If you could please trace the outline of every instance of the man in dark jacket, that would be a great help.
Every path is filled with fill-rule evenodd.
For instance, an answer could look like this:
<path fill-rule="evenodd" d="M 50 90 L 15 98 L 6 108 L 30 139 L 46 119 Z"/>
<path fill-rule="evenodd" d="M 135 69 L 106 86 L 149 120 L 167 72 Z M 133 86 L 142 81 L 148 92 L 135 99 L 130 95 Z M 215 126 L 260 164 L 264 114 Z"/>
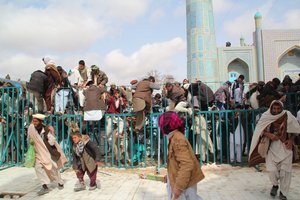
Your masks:
<path fill-rule="evenodd" d="M 44 109 L 44 99 L 43 101 L 44 96 L 49 84 L 47 75 L 42 71 L 41 70 L 37 70 L 31 74 L 31 77 L 29 82 L 26 82 L 26 87 L 29 93 L 33 94 L 36 99 L 37 104 L 38 108 L 38 113 L 43 113 Z"/>
<path fill-rule="evenodd" d="M 189 85 L 188 90 L 191 93 L 192 97 L 192 103 L 193 107 L 197 107 L 201 109 L 201 111 L 206 111 L 208 110 L 208 106 L 211 106 L 214 100 L 214 94 L 211 88 L 204 83 L 200 81 L 195 82 L 197 83 L 193 83 Z"/>
<path fill-rule="evenodd" d="M 86 171 L 90 179 L 90 186 L 89 190 L 95 190 L 97 187 L 96 181 L 97 173 L 97 168 L 100 164 L 100 152 L 97 146 L 97 144 L 90 140 L 89 136 L 85 135 L 82 136 L 80 132 L 78 131 L 77 131 L 72 134 L 72 139 L 74 143 L 73 146 L 73 169 L 75 170 L 77 178 L 79 179 L 80 184 L 76 187 L 74 189 L 75 192 L 83 190 L 85 190 L 86 187 L 84 181 L 84 175 Z"/>
<path fill-rule="evenodd" d="M 244 85 L 244 79 L 245 79 L 244 75 L 241 74 L 233 83 L 231 87 L 231 99 L 233 106 L 240 105 L 243 103 L 243 99 Z"/>
<path fill-rule="evenodd" d="M 285 97 L 282 92 L 278 92 L 277 90 L 279 85 L 280 85 L 280 80 L 277 78 L 273 78 L 272 81 L 267 82 L 264 86 L 260 94 L 257 98 L 259 102 L 259 107 L 264 107 L 268 108 L 273 100 L 280 100 L 285 101 Z"/>

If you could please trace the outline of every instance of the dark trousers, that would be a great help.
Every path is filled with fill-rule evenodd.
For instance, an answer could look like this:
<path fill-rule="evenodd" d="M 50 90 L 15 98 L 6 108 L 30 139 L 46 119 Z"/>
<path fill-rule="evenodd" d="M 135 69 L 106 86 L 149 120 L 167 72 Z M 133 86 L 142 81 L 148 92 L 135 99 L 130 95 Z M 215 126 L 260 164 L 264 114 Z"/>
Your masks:
<path fill-rule="evenodd" d="M 50 111 L 52 106 L 53 106 L 52 101 L 52 93 L 55 87 L 56 86 L 49 86 L 45 93 L 44 98 L 47 110 L 48 111 Z"/>
<path fill-rule="evenodd" d="M 97 169 L 97 165 L 95 169 L 95 170 L 91 172 L 90 173 L 87 169 L 87 173 L 90 179 L 90 187 L 92 187 L 96 185 Z M 80 182 L 83 183 L 84 183 L 84 179 L 85 171 L 82 170 L 82 169 L 78 169 L 80 170 L 77 170 L 76 175 Z"/>

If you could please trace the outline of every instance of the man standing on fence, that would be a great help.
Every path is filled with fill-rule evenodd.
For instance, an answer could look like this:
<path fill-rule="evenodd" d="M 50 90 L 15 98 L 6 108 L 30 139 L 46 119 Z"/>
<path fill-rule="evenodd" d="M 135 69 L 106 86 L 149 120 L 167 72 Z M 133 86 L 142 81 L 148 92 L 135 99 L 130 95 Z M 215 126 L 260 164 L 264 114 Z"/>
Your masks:
<path fill-rule="evenodd" d="M 171 100 L 171 105 L 169 105 L 169 110 L 172 111 L 187 113 L 191 116 L 192 114 L 192 109 L 190 108 L 188 108 L 188 103 L 186 98 L 184 89 L 180 87 L 168 82 L 165 86 L 166 96 L 168 98 Z"/>
<path fill-rule="evenodd" d="M 300 133 L 300 128 L 299 124 L 297 120 L 290 112 L 283 109 L 283 103 L 278 100 L 274 100 L 271 104 L 269 109 L 262 115 L 256 126 L 252 140 L 249 157 L 249 166 L 253 166 L 257 164 L 265 161 L 270 180 L 273 186 L 269 194 L 273 197 L 275 197 L 280 185 L 280 194 L 279 198 L 282 200 L 286 200 L 286 198 L 290 185 L 291 181 L 291 177 L 293 157 L 293 147 L 295 151 L 294 141 L 295 135 Z M 270 142 L 265 142 L 266 146 L 261 142 L 266 140 Z"/>
<path fill-rule="evenodd" d="M 32 122 L 28 129 L 28 134 L 29 140 L 33 140 L 34 144 L 35 154 L 36 154 L 35 159 L 35 171 L 37 176 L 42 183 L 42 189 L 38 193 L 38 195 L 42 195 L 48 193 L 50 190 L 47 185 L 51 183 L 51 181 L 57 181 L 59 190 L 64 188 L 64 183 L 61 177 L 59 170 L 67 161 L 67 160 L 61 148 L 56 141 L 54 133 L 54 128 L 51 126 L 46 126 L 42 123 L 46 115 L 38 114 L 34 114 Z"/>
<path fill-rule="evenodd" d="M 52 113 L 54 110 L 54 96 L 57 90 L 57 88 L 61 86 L 62 80 L 60 74 L 57 69 L 56 65 L 54 62 L 54 61 L 47 57 L 46 57 L 42 59 L 45 65 L 45 74 L 47 75 L 48 81 L 48 86 L 45 92 L 44 98 L 48 114 L 52 114 Z"/>
<path fill-rule="evenodd" d="M 160 88 L 159 84 L 155 84 L 155 79 L 152 75 L 148 78 L 138 82 L 136 86 L 135 91 L 133 98 L 133 110 L 136 114 L 136 124 L 135 128 L 137 132 L 141 131 L 144 125 L 145 117 L 145 115 L 151 111 L 152 101 L 152 95 L 153 89 L 159 90 Z"/>
<path fill-rule="evenodd" d="M 135 88 L 135 92 L 133 98 L 133 110 L 136 114 L 135 136 L 135 144 L 134 149 L 135 147 L 136 152 L 133 157 L 132 160 L 133 163 L 137 163 L 140 158 L 141 155 L 144 148 L 143 144 L 144 140 L 143 127 L 144 127 L 145 119 L 146 114 L 150 113 L 152 105 L 152 95 L 153 89 L 155 89 L 159 90 L 160 86 L 157 84 L 155 84 L 155 79 L 152 75 L 148 78 L 138 82 Z"/>

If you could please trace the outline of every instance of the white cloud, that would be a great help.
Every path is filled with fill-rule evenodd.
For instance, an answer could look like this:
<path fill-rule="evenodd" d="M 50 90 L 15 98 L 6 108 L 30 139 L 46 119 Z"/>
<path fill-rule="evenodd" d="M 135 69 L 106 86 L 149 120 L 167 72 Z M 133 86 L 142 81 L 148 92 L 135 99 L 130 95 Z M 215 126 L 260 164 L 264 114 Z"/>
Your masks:
<path fill-rule="evenodd" d="M 292 9 L 288 10 L 279 18 L 277 13 L 272 13 L 272 7 L 275 6 L 274 0 L 270 0 L 258 8 L 254 9 L 250 9 L 234 19 L 229 21 L 225 21 L 223 24 L 223 30 L 228 34 L 228 38 L 225 38 L 233 44 L 238 44 L 241 34 L 245 39 L 246 44 L 253 44 L 253 32 L 255 31 L 255 27 L 254 14 L 258 11 L 262 13 L 262 25 L 263 29 L 295 29 L 300 28 L 300 23 L 296 23 L 300 17 L 300 9 Z"/>
<path fill-rule="evenodd" d="M 214 14 L 219 14 L 227 12 L 230 10 L 233 10 L 233 8 L 236 8 L 236 2 L 235 4 L 231 1 L 233 0 L 213 0 L 213 6 Z"/>
<path fill-rule="evenodd" d="M 298 23 L 298 22 L 300 18 L 300 9 L 296 9 L 294 10 L 290 10 L 287 12 L 286 13 L 284 19 L 285 17 L 285 22 L 286 28 L 300 28 L 300 23 Z"/>
<path fill-rule="evenodd" d="M 36 52 L 45 49 L 52 51 L 76 51 L 88 48 L 96 40 L 106 34 L 107 30 L 105 27 L 103 22 L 98 22 L 90 16 L 83 14 L 77 15 L 73 15 L 67 11 L 63 12 L 59 8 L 59 10 L 53 8 L 47 8 L 44 10 L 29 8 L 15 11 L 16 7 L 6 6 L 2 6 L 0 10 L 3 10 L 0 22 L 1 29 L 0 30 L 0 41 L 2 48 L 10 48 L 11 50 L 15 50 L 31 52 Z"/>
<path fill-rule="evenodd" d="M 28 81 L 32 72 L 36 70 L 44 70 L 42 62 L 42 57 L 36 58 L 36 57 L 24 54 L 16 54 L 14 55 L 6 58 L 2 60 L 0 60 L 0 71 L 6 74 L 10 74 L 11 79 L 14 80 L 20 79 Z M 3 78 L 4 74 L 1 74 L 2 76 Z"/>
<path fill-rule="evenodd" d="M 256 9 L 250 9 L 237 17 L 234 19 L 229 20 L 231 21 L 225 21 L 223 24 L 223 29 L 228 35 L 228 36 L 227 40 L 231 42 L 233 44 L 237 44 L 239 41 L 239 39 L 242 35 L 245 39 L 246 44 L 252 44 L 252 35 L 255 30 L 255 26 L 254 15 L 257 11 Z M 263 16 L 268 16 L 269 13 L 273 5 L 273 0 L 269 0 L 263 5 L 258 9 L 262 14 L 263 12 Z"/>
<path fill-rule="evenodd" d="M 156 22 L 165 16 L 165 11 L 164 13 L 163 9 L 159 8 L 159 9 L 154 10 L 151 15 L 150 17 L 150 21 L 155 22 Z"/>
<path fill-rule="evenodd" d="M 180 68 L 180 64 L 175 62 L 177 54 L 185 54 L 186 48 L 186 42 L 181 38 L 175 38 L 169 41 L 161 43 L 157 43 L 147 44 L 143 46 L 137 51 L 128 56 L 124 55 L 121 50 L 115 50 L 111 52 L 106 56 L 105 61 L 105 67 L 107 70 L 109 69 L 111 80 L 118 83 L 129 84 L 130 80 L 142 77 L 152 70 L 157 70 L 163 74 L 172 74 L 176 75 Z M 182 68 L 180 74 L 181 75 L 185 76 L 182 72 Z"/>
<path fill-rule="evenodd" d="M 85 60 L 88 67 L 94 64 L 98 65 L 109 77 L 109 83 L 113 82 L 119 84 L 128 84 L 133 79 L 144 77 L 152 70 L 156 70 L 164 74 L 173 74 L 175 77 L 178 76 L 182 79 L 185 75 L 182 70 L 182 65 L 178 62 L 176 57 L 180 54 L 186 54 L 186 42 L 181 38 L 175 38 L 166 42 L 147 44 L 143 45 L 140 49 L 130 55 L 124 55 L 120 49 L 114 50 L 102 57 L 102 56 L 96 53 L 77 54 L 73 54 L 69 56 L 58 56 L 48 55 L 50 57 L 54 60 L 57 65 L 61 65 L 67 71 L 77 66 L 79 60 L 81 59 Z M 9 73 L 12 79 L 15 80 L 20 78 L 24 80 L 28 81 L 32 72 L 39 69 L 42 71 L 44 66 L 42 62 L 42 57 L 47 55 L 37 55 L 33 56 L 26 54 L 18 54 L 9 56 L 4 59 L 0 60 L 0 71 L 6 73 L 1 75 L 2 77 Z"/>
<path fill-rule="evenodd" d="M 101 39 L 114 29 L 118 29 L 127 22 L 132 22 L 145 13 L 148 7 L 149 0 L 133 0 L 129 1 L 117 0 L 109 0 L 111 1 L 100 0 L 96 1 L 90 0 L 73 1 L 69 0 L 61 1 L 53 0 L 45 1 L 43 5 L 39 5 L 36 1 L 27 1 L 20 4 L 16 2 L 0 3 L 1 16 L 0 21 L 0 35 L 1 51 L 19 51 L 32 54 L 38 52 L 59 52 L 72 51 L 78 52 L 86 50 L 98 40 Z"/>
<path fill-rule="evenodd" d="M 186 6 L 185 2 L 181 4 L 174 9 L 173 15 L 176 16 L 181 17 L 185 17 L 186 15 Z"/>
<path fill-rule="evenodd" d="M 127 1 L 121 0 L 101 0 L 99 1 L 89 0 L 90 3 L 94 4 L 94 8 L 98 10 L 98 12 L 102 12 L 102 16 L 105 17 L 111 18 L 112 17 L 122 21 L 132 21 L 143 15 L 146 11 L 150 3 L 150 0 L 129 0 L 131 1 L 125 0 Z"/>
<path fill-rule="evenodd" d="M 264 28 L 269 29 L 299 29 L 300 27 L 300 23 L 294 23 L 297 22 L 300 18 L 300 9 L 290 9 L 292 10 L 287 10 L 283 16 L 282 20 L 275 19 L 272 17 L 264 17 L 263 20 L 264 24 Z"/>

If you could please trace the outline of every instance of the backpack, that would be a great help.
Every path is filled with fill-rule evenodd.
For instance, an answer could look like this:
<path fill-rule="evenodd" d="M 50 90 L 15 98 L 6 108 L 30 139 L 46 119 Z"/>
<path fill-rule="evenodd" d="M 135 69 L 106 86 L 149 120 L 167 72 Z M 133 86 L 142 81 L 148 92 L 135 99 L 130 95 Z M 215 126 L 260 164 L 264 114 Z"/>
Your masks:
<path fill-rule="evenodd" d="M 37 92 L 44 95 L 44 94 L 47 89 L 49 85 L 48 78 L 46 74 L 43 71 L 39 70 L 35 70 L 31 75 L 30 80 L 27 84 L 27 88 L 30 90 Z"/>

